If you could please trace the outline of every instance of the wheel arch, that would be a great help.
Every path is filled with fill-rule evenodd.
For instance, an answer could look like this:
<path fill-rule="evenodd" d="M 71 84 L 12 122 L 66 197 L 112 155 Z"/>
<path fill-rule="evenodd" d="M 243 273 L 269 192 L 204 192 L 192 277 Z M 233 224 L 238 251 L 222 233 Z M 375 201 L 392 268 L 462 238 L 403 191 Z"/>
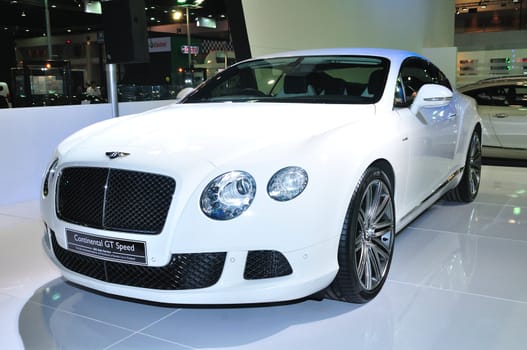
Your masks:
<path fill-rule="evenodd" d="M 478 133 L 481 140 L 482 134 L 482 127 L 481 122 L 477 122 L 479 123 L 476 123 L 474 130 L 476 130 Z"/>
<path fill-rule="evenodd" d="M 388 160 L 384 159 L 378 159 L 372 163 L 368 166 L 368 168 L 372 167 L 376 167 L 382 170 L 388 177 L 390 181 L 390 184 L 392 188 L 392 192 L 395 192 L 395 174 L 394 170 L 391 164 Z M 395 196 L 395 193 L 391 194 Z"/>

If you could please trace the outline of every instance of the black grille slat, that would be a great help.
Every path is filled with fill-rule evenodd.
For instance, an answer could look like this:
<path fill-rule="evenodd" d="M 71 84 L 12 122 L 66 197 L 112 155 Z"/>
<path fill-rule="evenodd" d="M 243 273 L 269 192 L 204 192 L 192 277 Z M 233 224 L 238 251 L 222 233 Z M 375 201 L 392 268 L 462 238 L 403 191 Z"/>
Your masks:
<path fill-rule="evenodd" d="M 161 267 L 148 269 L 155 269 L 155 274 L 144 274 L 145 266 L 130 265 L 112 262 L 107 262 L 108 280 L 113 283 L 129 285 L 154 289 L 166 289 L 170 290 L 193 289 L 208 287 L 216 283 L 222 272 L 226 254 L 224 253 L 201 253 L 197 254 L 174 254 L 168 265 Z"/>
<path fill-rule="evenodd" d="M 142 231 L 160 232 L 162 230 L 167 212 L 171 202 L 175 186 L 173 181 L 167 181 L 168 177 L 152 174 L 148 174 L 148 181 L 144 181 L 145 174 L 136 172 L 126 171 L 117 171 L 113 170 L 109 178 L 108 187 L 106 212 L 104 225 L 107 227 L 118 227 L 123 230 L 128 230 L 132 231 L 138 228 Z M 153 200 L 144 200 L 149 197 Z M 126 206 L 126 210 L 121 209 Z"/>
<path fill-rule="evenodd" d="M 175 189 L 175 182 L 172 178 L 162 175 L 117 169 L 113 169 L 89 167 L 72 167 L 61 170 L 58 192 L 57 216 L 64 221 L 100 229 L 151 234 L 156 234 L 162 231 Z"/>
<path fill-rule="evenodd" d="M 215 284 L 221 276 L 226 257 L 226 252 L 210 253 L 180 254 L 173 254 L 171 260 L 166 266 L 158 267 L 152 267 L 128 264 L 103 260 L 72 252 L 59 246 L 53 233 L 51 237 L 53 251 L 58 260 L 65 268 L 92 278 L 111 283 L 160 290 L 174 290 L 197 289 L 209 287 Z"/>
<path fill-rule="evenodd" d="M 293 273 L 293 271 L 286 257 L 281 252 L 270 250 L 259 250 L 257 251 L 249 251 L 247 257 L 244 273 L 244 278 L 248 280 L 252 280 L 285 276 Z"/>
<path fill-rule="evenodd" d="M 101 214 L 103 210 L 105 190 L 105 185 L 109 170 L 100 168 L 68 168 L 63 171 L 60 178 L 59 187 L 59 199 L 57 207 L 57 213 L 60 218 L 73 223 L 80 224 L 92 227 L 102 227 L 103 216 Z"/>

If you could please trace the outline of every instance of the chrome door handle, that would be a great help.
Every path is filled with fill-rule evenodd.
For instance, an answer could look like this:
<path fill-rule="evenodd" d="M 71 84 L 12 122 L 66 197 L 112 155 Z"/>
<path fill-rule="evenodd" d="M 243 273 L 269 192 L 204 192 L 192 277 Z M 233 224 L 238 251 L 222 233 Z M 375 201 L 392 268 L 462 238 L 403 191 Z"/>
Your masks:
<path fill-rule="evenodd" d="M 503 113 L 497 113 L 499 114 L 495 114 L 494 117 L 496 118 L 500 118 L 500 119 L 508 117 L 508 115 Z"/>

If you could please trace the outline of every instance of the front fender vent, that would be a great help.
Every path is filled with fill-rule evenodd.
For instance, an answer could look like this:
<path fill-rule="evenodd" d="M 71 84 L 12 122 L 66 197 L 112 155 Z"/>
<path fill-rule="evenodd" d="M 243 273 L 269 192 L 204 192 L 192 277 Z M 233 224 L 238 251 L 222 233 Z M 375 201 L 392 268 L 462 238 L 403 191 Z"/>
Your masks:
<path fill-rule="evenodd" d="M 244 274 L 244 278 L 248 280 L 252 280 L 270 278 L 285 276 L 293 273 L 293 271 L 286 257 L 281 252 L 270 250 L 260 250 L 256 251 L 249 251 L 247 257 Z"/>

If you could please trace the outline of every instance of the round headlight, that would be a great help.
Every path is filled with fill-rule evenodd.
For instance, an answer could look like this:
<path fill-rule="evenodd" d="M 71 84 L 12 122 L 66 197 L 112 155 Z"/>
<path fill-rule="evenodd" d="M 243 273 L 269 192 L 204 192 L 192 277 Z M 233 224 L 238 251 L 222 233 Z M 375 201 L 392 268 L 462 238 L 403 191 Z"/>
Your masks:
<path fill-rule="evenodd" d="M 232 171 L 221 175 L 212 180 L 206 187 L 202 193 L 200 202 L 202 211 L 210 218 L 218 220 L 227 220 L 232 219 L 240 215 L 249 208 L 254 198 L 256 190 L 256 184 L 254 178 L 248 173 L 241 171 Z"/>
<path fill-rule="evenodd" d="M 270 197 L 278 201 L 287 201 L 292 199 L 301 194 L 307 185 L 308 181 L 308 176 L 306 171 L 302 168 L 294 166 L 281 169 L 274 174 L 269 181 L 267 188 L 268 193 Z"/>

